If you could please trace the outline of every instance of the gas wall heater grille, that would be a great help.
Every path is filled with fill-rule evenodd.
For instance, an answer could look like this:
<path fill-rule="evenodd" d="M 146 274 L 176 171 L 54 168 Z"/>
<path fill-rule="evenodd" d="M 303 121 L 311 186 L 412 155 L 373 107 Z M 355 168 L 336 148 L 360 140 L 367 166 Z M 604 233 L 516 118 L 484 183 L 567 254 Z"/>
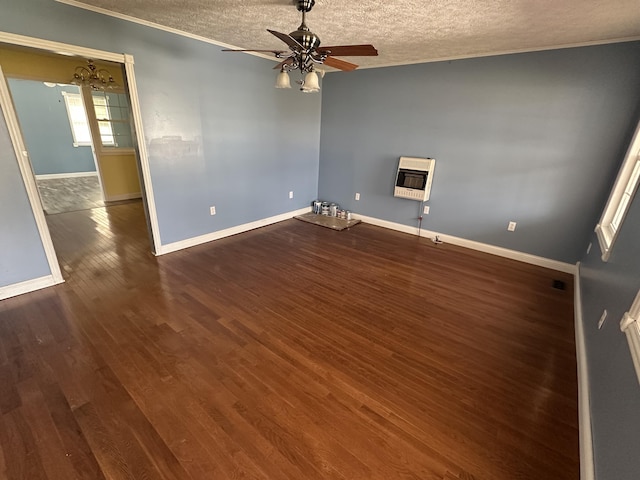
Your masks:
<path fill-rule="evenodd" d="M 427 158 L 400 157 L 396 178 L 394 192 L 394 196 L 423 202 L 429 199 L 435 163 L 435 159 Z"/>

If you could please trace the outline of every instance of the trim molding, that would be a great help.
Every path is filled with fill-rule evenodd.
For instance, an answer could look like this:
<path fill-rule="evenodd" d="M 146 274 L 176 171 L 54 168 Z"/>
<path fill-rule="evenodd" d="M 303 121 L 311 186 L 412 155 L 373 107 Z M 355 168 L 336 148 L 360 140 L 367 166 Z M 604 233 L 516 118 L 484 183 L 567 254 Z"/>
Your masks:
<path fill-rule="evenodd" d="M 75 0 L 55 0 L 56 2 L 100 14 L 116 18 L 133 23 L 163 31 L 206 43 L 225 48 L 236 49 L 241 48 L 234 45 L 221 42 L 202 36 L 194 34 L 181 30 L 134 17 L 91 5 L 86 4 Z M 279 60 L 271 56 L 255 52 L 244 52 L 244 53 L 269 60 L 278 62 Z"/>
<path fill-rule="evenodd" d="M 589 386 L 586 351 L 583 322 L 580 274 L 580 263 L 578 262 L 576 270 L 574 286 L 574 301 L 575 337 L 577 368 L 578 392 L 579 435 L 580 457 L 580 480 L 595 480 L 595 474 L 592 431 L 590 409 Z"/>
<path fill-rule="evenodd" d="M 20 295 L 51 286 L 64 282 L 64 280 L 56 281 L 52 275 L 48 275 L 43 277 L 33 279 L 10 285 L 2 287 L 0 287 L 0 300 L 1 300 Z"/>
<path fill-rule="evenodd" d="M 142 192 L 146 201 L 147 219 L 151 233 L 152 247 L 153 252 L 157 254 L 162 247 L 160 232 L 153 185 L 150 170 L 150 166 L 147 146 L 144 134 L 140 101 L 139 100 L 138 90 L 134 67 L 134 59 L 132 55 L 124 54 L 124 63 L 125 71 L 131 103 L 131 110 L 137 145 L 139 156 L 139 164 L 142 175 L 141 184 Z"/>
<path fill-rule="evenodd" d="M 635 370 L 640 382 L 640 325 L 639 321 L 640 317 L 640 290 L 635 298 L 633 303 L 628 312 L 625 313 L 620 323 L 620 328 L 626 335 L 630 350 Z"/>
<path fill-rule="evenodd" d="M 414 227 L 362 215 L 354 214 L 354 218 L 359 219 L 366 223 L 423 237 L 432 238 L 437 235 L 443 242 L 519 261 L 575 275 L 577 270 L 575 265 L 551 259 L 500 247 L 475 241 L 452 236 Z"/>
<path fill-rule="evenodd" d="M 358 68 L 361 70 L 366 69 L 390 67 L 439 62 L 475 58 L 552 50 L 628 42 L 640 40 L 640 36 L 625 37 L 581 42 L 568 44 L 508 50 L 426 59 L 409 62 L 398 62 Z M 237 49 L 237 46 L 221 42 L 205 37 L 174 28 L 165 26 L 152 22 L 87 4 L 74 0 L 54 0 L 59 3 L 127 21 L 175 34 L 188 38 L 226 48 Z M 244 53 L 269 60 L 279 61 L 273 57 L 255 52 L 244 52 Z M 325 73 L 334 73 L 339 70 L 327 69 Z"/>
<path fill-rule="evenodd" d="M 123 54 L 117 54 L 100 50 L 82 47 L 64 43 L 45 40 L 37 38 L 4 32 L 0 32 L 0 42 L 16 45 L 30 47 L 47 51 L 62 55 L 77 55 L 98 60 L 110 61 L 114 62 L 123 63 L 124 59 Z"/>
<path fill-rule="evenodd" d="M 21 133 L 8 86 L 5 80 L 4 74 L 0 65 L 0 104 L 7 126 L 10 138 L 33 215 L 50 271 L 54 282 L 59 283 L 63 281 L 62 275 L 47 223 L 39 194 L 26 147 Z"/>
<path fill-rule="evenodd" d="M 142 198 L 142 196 L 141 192 L 135 192 L 137 193 L 132 193 L 117 195 L 105 196 L 105 202 L 115 202 L 128 200 Z"/>
<path fill-rule="evenodd" d="M 36 180 L 45 180 L 67 178 L 74 178 L 83 177 L 96 176 L 99 174 L 95 171 L 91 172 L 74 172 L 54 174 L 47 174 L 35 175 Z"/>
<path fill-rule="evenodd" d="M 161 246 L 156 255 L 163 255 L 209 242 L 255 229 L 265 226 L 280 222 L 311 211 L 311 206 L 263 219 L 214 232 Z"/>
<path fill-rule="evenodd" d="M 399 63 L 390 63 L 372 66 L 368 66 L 359 67 L 358 70 L 377 68 L 395 67 L 420 64 L 450 61 L 497 56 L 548 51 L 563 49 L 584 47 L 631 42 L 640 40 L 640 36 L 632 36 L 628 37 L 622 37 L 610 39 L 597 40 L 558 45 L 551 45 L 547 46 L 497 51 L 462 55 L 458 55 L 407 62 Z M 327 73 L 334 73 L 338 70 L 327 70 Z"/>

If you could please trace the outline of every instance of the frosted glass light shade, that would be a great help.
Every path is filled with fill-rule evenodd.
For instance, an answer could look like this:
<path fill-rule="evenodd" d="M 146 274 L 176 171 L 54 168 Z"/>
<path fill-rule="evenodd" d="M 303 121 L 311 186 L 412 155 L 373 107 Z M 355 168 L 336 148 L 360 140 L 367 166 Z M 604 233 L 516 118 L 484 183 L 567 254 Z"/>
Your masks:
<path fill-rule="evenodd" d="M 276 81 L 275 87 L 278 88 L 291 88 L 290 79 L 288 73 L 284 71 L 281 71 L 278 75 Z"/>
<path fill-rule="evenodd" d="M 319 81 L 317 73 L 314 71 L 310 71 L 306 76 L 302 87 L 302 91 L 306 93 L 311 93 L 320 91 Z"/>

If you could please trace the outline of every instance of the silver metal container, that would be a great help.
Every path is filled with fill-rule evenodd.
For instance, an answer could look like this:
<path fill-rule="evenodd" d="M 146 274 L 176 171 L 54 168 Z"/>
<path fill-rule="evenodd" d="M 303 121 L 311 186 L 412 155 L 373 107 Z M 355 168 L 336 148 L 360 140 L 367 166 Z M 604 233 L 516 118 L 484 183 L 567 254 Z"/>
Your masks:
<path fill-rule="evenodd" d="M 336 204 L 335 203 L 331 203 L 329 209 L 329 215 L 336 218 L 338 210 L 339 206 Z"/>
<path fill-rule="evenodd" d="M 347 221 L 353 220 L 352 219 L 352 212 L 348 211 L 345 212 L 346 217 L 345 217 Z"/>
<path fill-rule="evenodd" d="M 321 214 L 322 212 L 322 204 L 323 202 L 319 200 L 315 200 L 313 203 L 313 213 L 317 214 Z"/>

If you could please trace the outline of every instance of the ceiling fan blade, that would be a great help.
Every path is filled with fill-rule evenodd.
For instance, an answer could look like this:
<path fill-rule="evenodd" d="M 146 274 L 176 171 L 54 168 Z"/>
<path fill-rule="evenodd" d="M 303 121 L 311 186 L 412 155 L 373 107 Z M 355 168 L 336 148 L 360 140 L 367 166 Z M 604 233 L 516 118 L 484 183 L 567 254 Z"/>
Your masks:
<path fill-rule="evenodd" d="M 330 52 L 329 55 L 334 56 L 377 56 L 378 52 L 373 45 L 367 44 L 362 45 L 352 45 L 330 46 L 318 48 L 317 51 L 320 53 L 326 52 Z"/>
<path fill-rule="evenodd" d="M 290 36 L 290 35 L 267 29 L 267 31 L 281 40 L 287 44 L 292 50 L 297 51 L 301 51 L 305 49 L 300 43 Z"/>
<path fill-rule="evenodd" d="M 272 53 L 276 55 L 285 53 L 289 53 L 288 52 L 280 50 L 272 50 L 250 49 L 223 49 L 220 51 L 229 52 L 257 52 Z"/>
<path fill-rule="evenodd" d="M 293 63 L 293 59 L 292 58 L 288 58 L 283 61 L 277 64 L 273 69 L 282 69 L 282 67 L 286 65 L 290 65 Z"/>
<path fill-rule="evenodd" d="M 325 59 L 323 63 L 328 66 L 344 71 L 351 71 L 357 69 L 358 65 L 330 56 Z"/>

